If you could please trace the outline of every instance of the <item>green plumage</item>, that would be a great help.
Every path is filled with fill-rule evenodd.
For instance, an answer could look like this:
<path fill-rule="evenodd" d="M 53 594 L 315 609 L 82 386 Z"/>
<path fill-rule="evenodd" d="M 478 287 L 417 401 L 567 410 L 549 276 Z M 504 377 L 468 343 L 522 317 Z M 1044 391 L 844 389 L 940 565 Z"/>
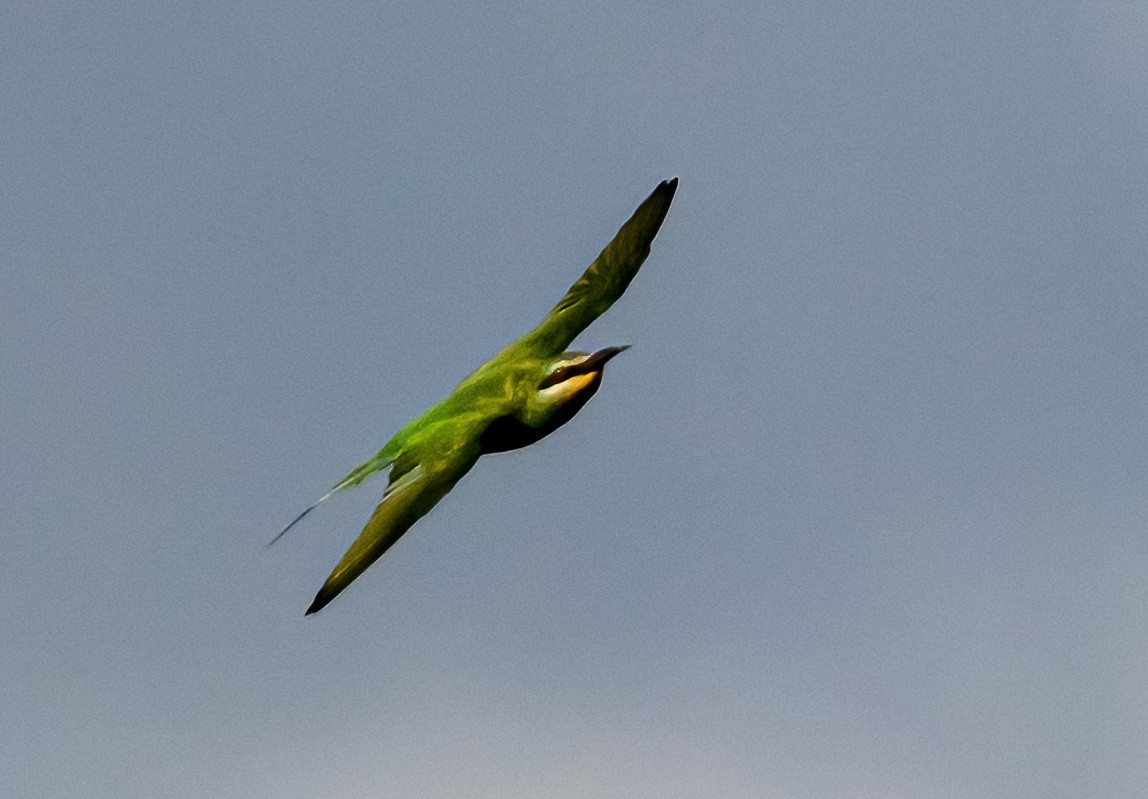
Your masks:
<path fill-rule="evenodd" d="M 541 323 L 462 381 L 449 396 L 404 426 L 375 456 L 349 473 L 320 502 L 340 490 L 358 484 L 374 473 L 391 466 L 387 490 L 365 527 L 334 569 L 306 613 L 314 613 L 326 605 L 378 558 L 449 491 L 483 453 L 516 447 L 540 438 L 572 416 L 598 388 L 605 362 L 623 348 L 613 348 L 591 355 L 564 352 L 574 339 L 621 296 L 649 253 L 650 246 L 667 213 L 677 185 L 677 178 L 660 183 Z M 314 504 L 297 517 L 283 532 L 314 508 Z"/>

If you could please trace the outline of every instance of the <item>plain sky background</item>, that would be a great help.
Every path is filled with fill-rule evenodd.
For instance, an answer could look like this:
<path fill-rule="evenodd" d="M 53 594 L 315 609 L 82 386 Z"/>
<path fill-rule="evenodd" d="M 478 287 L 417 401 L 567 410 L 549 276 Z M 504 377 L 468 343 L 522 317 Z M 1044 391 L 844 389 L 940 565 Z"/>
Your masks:
<path fill-rule="evenodd" d="M 435 3 L 86 3 L 6 2 L 0 23 L 0 794 L 12 797 L 1041 797 L 1148 797 L 1148 5 L 1138 2 Z M 302 613 L 379 498 L 381 479 L 326 504 L 270 551 L 263 545 L 306 504 L 550 308 L 658 181 L 678 175 L 682 185 L 651 256 L 623 299 L 578 340 L 584 348 L 633 343 L 610 367 L 601 392 L 571 424 L 529 450 L 487 458 L 383 559 L 317 617 Z"/>

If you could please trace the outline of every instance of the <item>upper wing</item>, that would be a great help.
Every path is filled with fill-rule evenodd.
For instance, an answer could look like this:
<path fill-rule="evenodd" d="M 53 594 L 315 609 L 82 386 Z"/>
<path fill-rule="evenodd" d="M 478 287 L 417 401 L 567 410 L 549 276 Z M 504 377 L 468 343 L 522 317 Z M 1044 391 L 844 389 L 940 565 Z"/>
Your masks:
<path fill-rule="evenodd" d="M 551 357 L 565 351 L 576 336 L 612 305 L 623 293 L 650 252 L 650 246 L 668 211 L 679 180 L 674 179 L 660 183 L 648 198 L 643 202 L 591 265 L 536 328 L 506 350 L 515 354 L 526 352 Z"/>
<path fill-rule="evenodd" d="M 392 470 L 391 481 L 381 501 L 364 528 L 329 576 L 305 614 L 310 614 L 322 609 L 374 562 L 418 520 L 446 495 L 474 464 L 480 455 L 478 437 L 468 435 L 439 451 L 427 447 L 425 457 L 416 454 L 421 448 L 401 454 Z"/>

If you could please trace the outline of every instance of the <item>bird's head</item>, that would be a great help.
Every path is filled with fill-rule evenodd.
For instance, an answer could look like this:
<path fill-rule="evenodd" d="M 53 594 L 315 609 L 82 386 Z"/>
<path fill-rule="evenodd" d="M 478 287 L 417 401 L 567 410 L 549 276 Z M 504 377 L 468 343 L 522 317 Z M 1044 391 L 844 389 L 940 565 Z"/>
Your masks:
<path fill-rule="evenodd" d="M 629 348 L 629 344 L 605 348 L 594 353 L 574 352 L 564 353 L 547 367 L 544 377 L 538 387 L 538 398 L 548 405 L 562 405 L 575 397 L 593 394 L 600 383 L 605 364 L 616 355 Z"/>

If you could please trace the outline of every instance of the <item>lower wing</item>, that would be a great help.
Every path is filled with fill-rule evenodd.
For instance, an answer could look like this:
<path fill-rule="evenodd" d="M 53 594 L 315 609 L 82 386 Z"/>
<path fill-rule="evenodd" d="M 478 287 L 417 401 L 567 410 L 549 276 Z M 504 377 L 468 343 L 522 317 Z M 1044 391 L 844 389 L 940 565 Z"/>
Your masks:
<path fill-rule="evenodd" d="M 444 497 L 475 463 L 480 455 L 478 442 L 475 441 L 417 462 L 413 467 L 404 469 L 389 485 L 382 499 L 361 533 L 336 566 L 306 612 L 311 615 L 324 607 L 380 557 L 419 519 Z M 401 456 L 395 469 L 403 465 Z"/>

